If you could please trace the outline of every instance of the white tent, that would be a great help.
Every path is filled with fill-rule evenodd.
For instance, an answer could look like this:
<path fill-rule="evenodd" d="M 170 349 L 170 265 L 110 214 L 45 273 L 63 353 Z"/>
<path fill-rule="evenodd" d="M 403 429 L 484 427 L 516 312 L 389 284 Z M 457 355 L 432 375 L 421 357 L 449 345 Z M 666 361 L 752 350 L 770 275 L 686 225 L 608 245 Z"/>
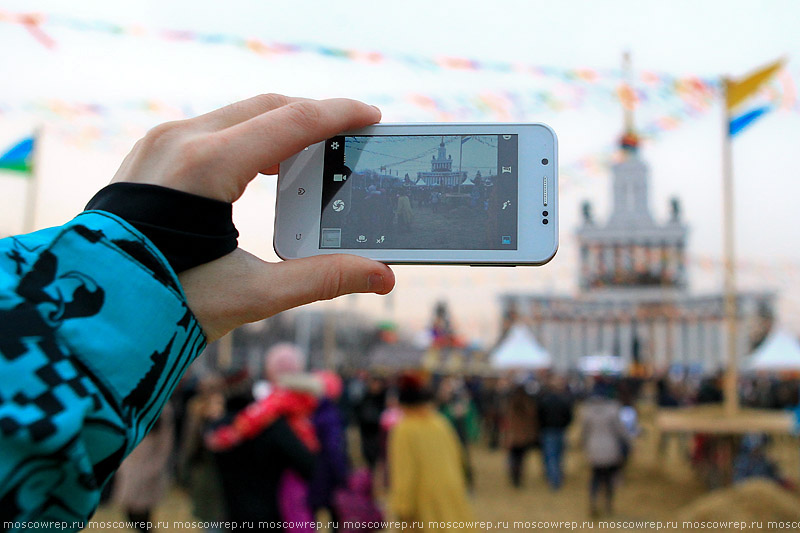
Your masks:
<path fill-rule="evenodd" d="M 596 354 L 582 357 L 579 362 L 579 370 L 584 373 L 589 375 L 608 374 L 620 374 L 624 369 L 624 364 L 620 357 L 607 354 Z"/>
<path fill-rule="evenodd" d="M 490 356 L 491 367 L 498 369 L 538 369 L 549 368 L 552 364 L 551 357 L 536 340 L 531 333 L 528 327 L 522 324 L 516 324 L 511 327 L 503 341 L 494 349 Z"/>
<path fill-rule="evenodd" d="M 783 330 L 772 330 L 763 342 L 747 359 L 746 368 L 752 370 L 776 371 L 787 370 L 800 370 L 800 344 L 796 338 L 791 334 Z"/>

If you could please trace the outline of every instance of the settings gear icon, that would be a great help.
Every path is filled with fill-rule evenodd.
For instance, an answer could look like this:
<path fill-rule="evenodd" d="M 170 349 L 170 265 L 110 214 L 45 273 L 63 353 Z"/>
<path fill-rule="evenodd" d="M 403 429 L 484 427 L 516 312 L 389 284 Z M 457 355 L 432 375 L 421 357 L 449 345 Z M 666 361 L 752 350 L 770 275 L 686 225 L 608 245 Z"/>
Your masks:
<path fill-rule="evenodd" d="M 339 148 L 339 143 L 335 141 L 331 143 L 331 149 L 336 150 Z"/>

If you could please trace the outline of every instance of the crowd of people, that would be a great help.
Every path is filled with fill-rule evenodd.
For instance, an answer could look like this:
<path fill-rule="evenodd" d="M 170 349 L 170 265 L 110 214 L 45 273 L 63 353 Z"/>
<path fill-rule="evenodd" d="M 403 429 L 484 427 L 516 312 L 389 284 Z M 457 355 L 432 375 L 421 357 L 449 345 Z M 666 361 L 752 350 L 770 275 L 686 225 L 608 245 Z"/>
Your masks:
<path fill-rule="evenodd" d="M 351 173 L 349 184 L 349 192 L 351 200 L 344 212 L 343 232 L 342 237 L 345 242 L 365 243 L 383 235 L 386 243 L 400 248 L 421 246 L 419 239 L 430 238 L 434 229 L 448 227 L 462 218 L 470 221 L 472 232 L 483 237 L 491 223 L 502 209 L 502 194 L 495 185 L 496 176 L 481 178 L 479 172 L 472 182 L 456 185 L 429 185 L 412 182 L 407 176 L 405 180 L 381 175 L 368 171 Z M 457 248 L 464 245 L 450 241 L 437 244 L 448 248 Z M 358 236 L 363 234 L 366 240 L 357 240 Z"/>
<path fill-rule="evenodd" d="M 644 393 L 643 380 L 543 373 L 467 378 L 411 372 L 387 375 L 360 371 L 343 377 L 331 371 L 306 372 L 305 356 L 294 345 L 278 344 L 265 353 L 264 376 L 254 382 L 244 370 L 226 375 L 211 373 L 186 379 L 147 438 L 125 462 L 113 482 L 113 498 L 132 520 L 147 523 L 152 510 L 164 497 L 172 469 L 191 498 L 195 517 L 208 523 L 223 520 L 289 525 L 286 531 L 313 532 L 315 520 L 324 515 L 334 530 L 347 531 L 345 523 L 377 523 L 386 518 L 414 522 L 467 522 L 474 518 L 470 500 L 475 481 L 470 449 L 478 443 L 507 454 L 508 484 L 516 490 L 524 490 L 526 459 L 532 454 L 540 457 L 544 485 L 558 492 L 565 482 L 564 462 L 568 430 L 574 425 L 576 440 L 591 471 L 588 488 L 591 516 L 613 513 L 615 490 L 641 431 L 637 406 Z M 719 401 L 719 379 L 672 375 L 656 381 L 651 389 L 654 402 L 664 407 L 686 406 Z M 765 460 L 765 441 L 755 436 L 744 441 L 742 453 L 736 462 L 736 480 L 754 476 L 777 478 L 774 466 Z M 742 387 L 744 399 L 759 398 L 774 407 L 792 383 L 758 378 Z M 752 391 L 776 391 L 769 397 Z M 694 450 L 703 448 L 701 437 Z"/>
<path fill-rule="evenodd" d="M 292 344 L 277 344 L 266 352 L 261 379 L 253 380 L 245 371 L 191 375 L 184 380 L 153 430 L 125 462 L 110 487 L 108 496 L 132 519 L 143 525 L 151 521 L 153 509 L 164 499 L 172 472 L 191 498 L 195 518 L 208 523 L 224 521 L 270 524 L 270 530 L 312 531 L 319 516 L 342 531 L 348 522 L 364 524 L 388 518 L 415 522 L 467 522 L 474 518 L 470 500 L 475 483 L 471 449 L 480 441 L 508 455 L 508 483 L 517 490 L 525 487 L 525 458 L 532 452 L 541 456 L 544 482 L 555 492 L 565 483 L 564 462 L 568 427 L 579 424 L 580 444 L 592 471 L 589 489 L 592 514 L 601 512 L 600 495 L 605 497 L 602 511 L 612 512 L 614 487 L 638 433 L 635 384 L 608 379 L 568 379 L 562 376 L 525 374 L 483 378 L 430 375 L 416 371 L 383 376 L 362 371 L 343 377 L 331 371 L 307 372 L 304 354 Z M 576 416 L 576 402 L 584 402 L 580 417 Z"/>
<path fill-rule="evenodd" d="M 266 352 L 261 379 L 253 380 L 246 371 L 192 375 L 186 378 L 148 436 L 123 464 L 113 484 L 113 498 L 131 519 L 146 525 L 154 508 L 164 499 L 171 471 L 192 499 L 194 517 L 205 522 L 229 521 L 270 524 L 270 528 L 309 533 L 322 515 L 332 530 L 348 531 L 347 523 L 369 524 L 391 519 L 422 523 L 437 522 L 463 523 L 474 519 L 470 498 L 475 481 L 471 450 L 478 442 L 507 454 L 508 484 L 516 490 L 525 490 L 525 460 L 532 454 L 541 458 L 542 484 L 558 492 L 565 482 L 564 457 L 571 425 L 589 469 L 589 511 L 592 516 L 613 514 L 615 490 L 641 431 L 637 406 L 645 394 L 664 407 L 693 405 L 718 400 L 719 379 L 692 379 L 688 376 L 665 376 L 645 393 L 644 380 L 599 376 L 519 373 L 500 376 L 469 378 L 413 372 L 377 374 L 363 370 L 344 376 L 331 371 L 307 372 L 304 354 L 292 344 L 277 344 Z M 736 463 L 737 479 L 756 475 L 775 478 L 775 470 L 764 459 L 764 441 L 752 437 L 742 444 L 748 446 Z M 759 379 L 742 388 L 744 393 L 767 390 L 784 391 L 784 382 Z"/>
<path fill-rule="evenodd" d="M 106 488 L 106 496 L 144 530 L 175 480 L 190 497 L 194 518 L 210 524 L 227 521 L 270 525 L 265 529 L 310 532 L 321 515 L 334 530 L 348 531 L 346 523 L 377 524 L 386 518 L 422 522 L 468 522 L 474 518 L 470 498 L 475 482 L 470 449 L 478 443 L 507 454 L 508 484 L 518 491 L 526 486 L 525 463 L 531 454 L 541 459 L 542 484 L 558 492 L 565 482 L 564 463 L 568 429 L 575 424 L 576 440 L 591 471 L 588 490 L 591 516 L 613 513 L 615 488 L 641 432 L 637 404 L 649 393 L 654 404 L 667 408 L 717 403 L 721 400 L 721 377 L 694 377 L 688 374 L 665 375 L 646 391 L 646 381 L 619 377 L 521 373 L 487 377 L 434 376 L 419 371 L 380 375 L 363 370 L 343 376 L 331 371 L 308 372 L 306 357 L 295 345 L 274 344 L 264 355 L 263 374 L 255 379 L 245 371 L 189 373 L 142 442 L 134 449 Z M 761 376 L 742 381 L 741 394 L 744 405 L 778 409 L 797 405 L 798 383 Z M 766 454 L 768 439 L 757 434 L 745 438 L 733 463 L 734 482 L 757 476 L 785 482 Z M 692 440 L 694 466 L 713 449 L 713 440 L 698 434 Z"/>
<path fill-rule="evenodd" d="M 667 376 L 657 381 L 658 405 L 662 407 L 676 407 L 720 403 L 723 398 L 723 375 L 719 373 L 711 376 L 703 375 L 680 374 L 672 377 Z M 763 409 L 787 409 L 796 407 L 800 398 L 800 383 L 796 380 L 780 378 L 774 374 L 746 375 L 740 381 L 739 393 L 742 406 Z"/>

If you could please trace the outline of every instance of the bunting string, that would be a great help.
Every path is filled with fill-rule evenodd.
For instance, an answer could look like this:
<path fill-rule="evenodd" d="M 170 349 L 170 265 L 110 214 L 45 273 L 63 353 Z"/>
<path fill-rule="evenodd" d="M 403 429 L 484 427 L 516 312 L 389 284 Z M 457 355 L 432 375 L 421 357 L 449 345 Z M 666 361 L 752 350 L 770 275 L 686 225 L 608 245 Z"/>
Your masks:
<path fill-rule="evenodd" d="M 374 65 L 394 63 L 413 69 L 428 71 L 462 71 L 517 74 L 542 79 L 530 90 L 489 90 L 476 93 L 448 94 L 425 94 L 417 93 L 372 95 L 364 99 L 380 106 L 391 120 L 486 121 L 539 120 L 542 114 L 587 109 L 607 109 L 620 103 L 627 108 L 638 108 L 638 132 L 646 139 L 653 139 L 676 129 L 687 120 L 699 118 L 708 113 L 720 98 L 719 84 L 716 78 L 691 75 L 682 76 L 649 70 L 637 72 L 631 86 L 622 82 L 623 72 L 619 69 L 559 68 L 523 63 L 448 56 L 426 56 L 401 53 L 333 47 L 312 43 L 268 42 L 255 37 L 177 29 L 161 29 L 40 13 L 20 13 L 0 9 L 0 23 L 23 26 L 40 45 L 56 51 L 59 45 L 47 30 L 61 29 L 135 38 L 154 38 L 173 43 L 194 43 L 212 46 L 232 46 L 265 58 L 304 54 L 335 60 Z M 220 102 L 200 106 L 149 99 L 109 103 L 71 102 L 59 98 L 23 102 L 0 102 L 0 115 L 30 114 L 47 119 L 62 119 L 55 129 L 79 145 L 108 144 L 110 137 L 121 137 L 126 144 L 131 137 L 138 137 L 159 121 L 187 118 L 228 103 Z M 587 184 L 592 178 L 606 174 L 608 165 L 614 162 L 616 146 L 610 143 L 599 152 L 561 165 L 562 187 Z M 795 80 L 798 74 L 784 69 L 757 97 L 776 110 L 800 112 Z"/>
<path fill-rule="evenodd" d="M 61 99 L 45 99 L 12 104 L 0 102 L 0 116 L 33 115 L 50 122 L 49 131 L 79 147 L 126 148 L 131 139 L 139 138 L 151 127 L 160 122 L 188 118 L 223 105 L 228 102 L 218 102 L 196 106 L 183 103 L 178 104 L 156 99 L 135 100 L 101 104 L 69 101 Z M 520 105 L 523 96 L 505 93 L 485 93 L 477 95 L 464 95 L 447 98 L 412 94 L 395 98 L 388 95 L 369 97 L 365 100 L 381 105 L 385 115 L 395 121 L 432 120 L 496 121 L 531 120 L 544 109 L 540 103 L 549 99 L 537 95 L 541 102 Z M 583 186 L 591 179 L 605 174 L 609 165 L 615 161 L 617 147 L 609 142 L 600 153 L 584 156 L 576 160 L 563 162 L 560 166 L 560 187 Z M 674 112 L 643 123 L 641 130 L 646 137 L 653 139 L 665 132 L 673 130 L 690 116 L 686 113 Z"/>
<path fill-rule="evenodd" d="M 138 25 L 125 25 L 103 20 L 91 20 L 40 13 L 19 13 L 0 9 L 0 23 L 16 24 L 25 27 L 38 42 L 50 49 L 56 49 L 56 41 L 45 31 L 47 27 L 138 38 L 156 38 L 169 42 L 232 46 L 268 58 L 289 55 L 310 54 L 330 59 L 369 64 L 396 63 L 412 69 L 430 71 L 463 71 L 518 74 L 554 80 L 562 84 L 556 91 L 533 91 L 527 96 L 538 99 L 554 110 L 574 108 L 577 101 L 583 101 L 595 92 L 622 102 L 627 107 L 635 107 L 652 100 L 658 101 L 677 97 L 690 107 L 703 112 L 719 95 L 719 80 L 715 77 L 688 75 L 681 76 L 670 73 L 647 70 L 635 72 L 632 87 L 622 82 L 624 74 L 621 69 L 563 68 L 524 63 L 451 56 L 427 56 L 404 53 L 335 47 L 314 43 L 267 42 L 256 37 L 243 37 L 235 34 L 206 32 L 180 29 L 156 29 Z M 778 79 L 779 87 L 772 83 L 770 90 L 785 96 L 780 105 L 785 109 L 797 109 L 796 86 L 791 76 L 784 70 Z M 482 104 L 491 107 L 496 105 L 490 96 L 482 99 Z"/>
<path fill-rule="evenodd" d="M 506 72 L 546 78 L 548 82 L 526 91 L 490 91 L 477 94 L 433 95 L 416 94 L 381 96 L 376 103 L 396 104 L 400 102 L 411 105 L 440 121 L 527 119 L 533 112 L 550 111 L 556 112 L 621 102 L 625 108 L 640 108 L 652 105 L 666 109 L 656 121 L 652 121 L 640 132 L 646 137 L 676 128 L 684 119 L 705 114 L 719 97 L 719 83 L 715 78 L 690 75 L 682 76 L 649 70 L 637 72 L 631 85 L 622 82 L 623 72 L 619 69 L 561 68 L 519 63 L 446 56 L 426 56 L 332 47 L 311 43 L 266 42 L 254 37 L 243 37 L 233 34 L 170 29 L 154 29 L 139 25 L 123 25 L 108 21 L 84 19 L 39 13 L 20 13 L 0 9 L 0 23 L 15 24 L 25 27 L 38 42 L 51 49 L 57 48 L 55 40 L 46 32 L 47 27 L 120 36 L 159 38 L 165 41 L 234 46 L 269 58 L 294 54 L 312 54 L 331 59 L 374 64 L 395 62 L 411 68 L 432 71 Z M 762 93 L 762 97 L 775 109 L 800 111 L 793 75 L 785 70 Z M 56 111 L 104 114 L 107 110 L 97 104 L 89 104 L 79 109 L 74 107 Z M 173 106 L 150 100 L 143 102 L 148 111 L 170 110 Z M 183 109 L 182 116 L 193 116 L 192 111 Z M 0 102 L 0 113 L 7 106 Z M 61 105 L 57 100 L 48 105 Z"/>
<path fill-rule="evenodd" d="M 368 50 L 328 46 L 316 43 L 266 41 L 256 37 L 244 37 L 235 34 L 197 31 L 181 29 L 161 29 L 149 28 L 142 25 L 128 25 L 102 20 L 91 20 L 41 13 L 24 13 L 0 10 L 0 22 L 25 26 L 44 45 L 52 49 L 56 44 L 45 31 L 46 27 L 63 28 L 70 30 L 140 38 L 155 38 L 170 42 L 180 42 L 233 47 L 265 57 L 274 57 L 284 55 L 311 54 L 327 58 L 369 64 L 396 63 L 416 70 L 439 71 L 480 71 L 492 73 L 512 73 L 540 77 L 557 78 L 573 84 L 594 85 L 611 79 L 616 86 L 623 77 L 622 69 L 564 68 L 525 63 L 452 56 L 429 56 L 395 52 Z M 694 93 L 718 92 L 717 78 L 697 76 L 678 76 L 668 73 L 649 70 L 635 74 L 642 85 L 651 88 L 680 86 L 682 90 Z"/>
<path fill-rule="evenodd" d="M 201 104 L 176 103 L 154 98 L 101 103 L 71 101 L 55 98 L 20 102 L 0 102 L 0 116 L 31 115 L 54 122 L 51 129 L 74 144 L 83 147 L 98 145 L 105 148 L 117 142 L 128 144 L 131 138 L 139 138 L 151 127 L 160 122 L 188 118 L 229 103 L 221 101 Z M 392 121 L 523 121 L 540 119 L 543 112 L 560 112 L 592 107 L 607 109 L 615 103 L 616 94 L 608 93 L 602 102 L 594 97 L 590 103 L 570 96 L 569 92 L 547 89 L 538 89 L 530 93 L 504 91 L 430 96 L 417 93 L 396 96 L 388 94 L 370 95 L 363 99 L 378 104 Z M 710 99 L 672 100 L 642 109 L 656 113 L 641 113 L 639 132 L 643 138 L 653 140 L 678 128 L 686 121 L 700 118 L 712 109 Z M 586 155 L 572 161 L 564 161 L 560 167 L 561 187 L 583 186 L 605 174 L 618 155 L 615 144 L 610 142 L 597 153 Z M 780 110 L 798 111 L 800 106 L 793 92 L 794 84 L 792 76 L 788 73 L 762 93 L 762 99 Z"/>

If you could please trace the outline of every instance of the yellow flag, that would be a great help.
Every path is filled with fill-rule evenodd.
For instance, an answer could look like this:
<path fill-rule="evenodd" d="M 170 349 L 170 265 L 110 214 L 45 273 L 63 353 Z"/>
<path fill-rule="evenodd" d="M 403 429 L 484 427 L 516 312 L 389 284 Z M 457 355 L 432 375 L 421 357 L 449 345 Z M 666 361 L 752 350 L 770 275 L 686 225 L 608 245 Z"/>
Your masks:
<path fill-rule="evenodd" d="M 751 74 L 745 78 L 738 81 L 726 80 L 727 96 L 727 108 L 731 109 L 756 92 L 758 88 L 783 67 L 785 60 L 781 59 L 766 66 Z"/>

